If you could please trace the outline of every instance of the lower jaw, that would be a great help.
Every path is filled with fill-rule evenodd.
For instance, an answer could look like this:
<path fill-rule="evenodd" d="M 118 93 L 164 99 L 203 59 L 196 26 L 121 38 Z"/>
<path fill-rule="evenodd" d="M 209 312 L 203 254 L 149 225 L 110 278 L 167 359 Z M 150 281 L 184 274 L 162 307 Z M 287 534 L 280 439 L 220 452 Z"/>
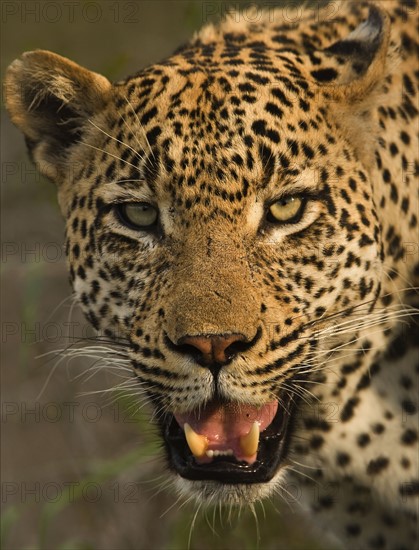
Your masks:
<path fill-rule="evenodd" d="M 268 483 L 280 469 L 281 465 L 285 459 L 287 454 L 290 435 L 292 431 L 292 414 L 295 404 L 291 396 L 281 396 L 281 402 L 277 414 L 272 423 L 261 435 L 256 461 L 251 464 L 242 461 L 238 461 L 232 457 L 216 457 L 211 462 L 203 464 L 198 463 L 191 453 L 186 442 L 185 436 L 173 417 L 168 418 L 163 428 L 163 434 L 169 461 L 170 468 L 185 479 L 197 482 L 216 482 L 222 485 L 237 485 L 242 484 L 251 485 Z"/>
<path fill-rule="evenodd" d="M 174 488 L 179 495 L 184 498 L 189 500 L 191 498 L 205 505 L 212 505 L 217 504 L 240 507 L 244 504 L 250 504 L 273 496 L 280 486 L 284 479 L 286 474 L 286 470 L 281 468 L 270 481 L 265 483 L 239 484 L 227 484 L 209 480 L 190 480 L 177 475 L 174 480 Z"/>

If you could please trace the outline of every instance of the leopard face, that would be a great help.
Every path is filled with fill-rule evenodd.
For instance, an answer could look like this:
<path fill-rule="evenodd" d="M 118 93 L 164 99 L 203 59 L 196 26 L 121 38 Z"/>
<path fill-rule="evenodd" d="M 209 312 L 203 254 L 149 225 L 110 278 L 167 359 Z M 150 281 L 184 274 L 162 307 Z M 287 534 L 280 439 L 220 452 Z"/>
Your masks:
<path fill-rule="evenodd" d="M 396 267 L 401 279 L 410 277 L 411 267 L 403 259 L 402 239 L 390 246 L 388 232 L 397 214 L 387 214 L 393 187 L 381 189 L 382 178 L 392 180 L 392 174 L 376 161 L 381 129 L 376 104 L 392 101 L 390 20 L 384 12 L 372 7 L 368 16 L 359 6 L 325 27 L 302 21 L 300 27 L 266 21 L 249 26 L 228 20 L 218 27 L 209 26 L 175 55 L 115 84 L 50 52 L 30 52 L 10 66 L 7 85 L 8 108 L 15 123 L 24 131 L 32 155 L 42 171 L 57 182 L 60 207 L 66 219 L 67 251 L 73 288 L 91 325 L 107 337 L 124 342 L 136 377 L 158 413 L 170 467 L 176 474 L 180 490 L 213 500 L 236 502 L 253 501 L 273 492 L 287 470 L 303 419 L 311 416 L 310 399 L 322 400 L 325 387 L 338 393 L 339 379 L 330 367 L 330 356 L 339 366 L 350 344 L 373 359 L 385 345 L 395 325 L 386 313 L 391 306 L 388 273 Z M 372 325 L 364 319 L 375 319 L 379 328 L 365 340 Z M 399 149 L 408 145 L 399 132 Z"/>

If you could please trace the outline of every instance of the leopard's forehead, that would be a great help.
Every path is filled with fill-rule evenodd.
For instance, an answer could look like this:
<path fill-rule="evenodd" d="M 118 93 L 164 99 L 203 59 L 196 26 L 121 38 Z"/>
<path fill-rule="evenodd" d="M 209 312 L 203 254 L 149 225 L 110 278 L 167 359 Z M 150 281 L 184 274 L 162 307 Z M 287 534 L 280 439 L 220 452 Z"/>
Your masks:
<path fill-rule="evenodd" d="M 165 65 L 154 65 L 117 86 L 110 105 L 94 129 L 96 140 L 101 137 L 98 129 L 106 131 L 101 149 L 112 153 L 114 157 L 104 154 L 96 165 L 106 167 L 103 182 L 118 181 L 120 187 L 133 192 L 144 191 L 161 204 L 171 204 L 189 211 L 192 205 L 203 216 L 221 207 L 229 209 L 234 217 L 242 212 L 244 198 L 251 196 L 262 202 L 274 199 L 278 190 L 308 185 L 315 189 L 319 184 L 319 167 L 323 165 L 328 154 L 344 164 L 348 162 L 348 153 L 337 147 L 325 105 L 317 100 L 315 82 L 303 65 L 303 60 L 296 54 L 267 55 L 268 63 L 234 63 L 222 53 L 227 46 L 224 42 L 220 47 L 196 46 L 190 54 L 180 53 L 169 59 Z M 258 60 L 267 46 L 257 43 L 244 49 L 250 59 L 257 53 Z M 109 188 L 101 186 L 99 192 L 107 192 Z"/>
<path fill-rule="evenodd" d="M 253 209 L 255 200 L 264 203 L 276 199 L 279 192 L 310 186 L 313 190 L 350 170 L 356 173 L 360 166 L 346 137 L 339 131 L 333 107 L 323 93 L 324 87 L 338 83 L 344 74 L 349 75 L 353 64 L 350 56 L 338 58 L 321 47 L 343 36 L 338 21 L 329 22 L 327 34 L 323 32 L 321 23 L 305 21 L 303 33 L 300 25 L 287 22 L 281 10 L 267 10 L 257 22 L 231 17 L 217 26 L 208 25 L 190 42 L 164 61 L 153 65 L 115 85 L 106 109 L 94 120 L 86 139 L 94 148 L 87 169 L 82 169 L 76 179 L 84 190 L 94 183 L 93 192 L 112 199 L 109 183 L 116 183 L 127 192 L 134 192 L 133 200 L 155 200 L 160 207 L 166 205 L 182 209 L 188 217 L 192 208 L 201 218 L 215 213 L 236 219 L 243 211 L 243 199 L 251 195 L 254 201 L 247 201 Z M 86 165 L 86 149 L 81 148 L 80 158 Z M 362 59 L 355 60 L 362 73 Z M 89 177 L 93 165 L 95 178 Z"/>
<path fill-rule="evenodd" d="M 306 59 L 291 51 L 274 52 L 268 42 L 256 42 L 236 49 L 233 58 L 223 52 L 230 50 L 227 41 L 211 45 L 191 45 L 162 64 L 156 64 L 116 86 L 116 100 L 110 109 L 117 115 L 124 113 L 142 126 L 149 126 L 153 122 L 152 131 L 147 137 L 151 146 L 157 141 L 167 148 L 168 143 L 164 139 L 170 136 L 173 141 L 188 141 L 191 148 L 212 153 L 222 150 L 227 152 L 235 145 L 242 143 L 248 148 L 254 142 L 246 138 L 248 133 L 264 138 L 273 145 L 281 144 L 281 131 L 294 132 L 300 130 L 290 122 L 301 123 L 302 131 L 306 130 L 304 122 L 310 125 L 310 120 L 316 118 L 318 102 L 316 95 L 316 81 L 308 69 Z"/>

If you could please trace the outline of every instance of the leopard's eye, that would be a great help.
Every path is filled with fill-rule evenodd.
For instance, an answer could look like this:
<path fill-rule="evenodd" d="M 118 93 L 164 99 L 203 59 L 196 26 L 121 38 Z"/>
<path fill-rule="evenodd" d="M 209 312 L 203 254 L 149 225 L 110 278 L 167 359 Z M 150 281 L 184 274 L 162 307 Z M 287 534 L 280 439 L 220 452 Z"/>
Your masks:
<path fill-rule="evenodd" d="M 303 197 L 293 196 L 285 197 L 273 203 L 269 208 L 267 218 L 270 223 L 295 223 L 299 221 L 303 213 L 306 201 Z"/>
<path fill-rule="evenodd" d="M 156 208 L 150 204 L 143 202 L 139 202 L 137 203 L 124 203 L 117 206 L 117 211 L 122 222 L 129 227 L 136 229 L 140 229 L 149 228 L 157 223 L 158 216 L 158 212 Z"/>

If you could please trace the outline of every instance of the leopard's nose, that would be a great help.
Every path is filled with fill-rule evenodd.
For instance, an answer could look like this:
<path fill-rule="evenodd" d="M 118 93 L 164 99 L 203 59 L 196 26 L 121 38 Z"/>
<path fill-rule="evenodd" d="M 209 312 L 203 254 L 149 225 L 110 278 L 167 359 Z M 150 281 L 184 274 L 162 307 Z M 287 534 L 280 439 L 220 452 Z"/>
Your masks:
<path fill-rule="evenodd" d="M 237 333 L 223 334 L 204 334 L 191 336 L 185 335 L 179 339 L 178 343 L 174 344 L 167 334 L 165 334 L 165 344 L 174 352 L 192 357 L 201 366 L 209 369 L 216 378 L 224 365 L 226 365 L 236 357 L 239 353 L 243 353 L 255 345 L 260 338 L 262 333 L 260 326 L 256 332 L 253 338 L 249 340 L 242 334 Z"/>
<path fill-rule="evenodd" d="M 214 364 L 223 365 L 229 362 L 239 351 L 243 351 L 247 347 L 245 342 L 246 338 L 240 334 L 229 334 L 231 335 L 186 336 L 180 339 L 178 348 L 184 352 L 188 352 L 192 354 L 199 364 L 203 366 L 209 366 Z"/>

